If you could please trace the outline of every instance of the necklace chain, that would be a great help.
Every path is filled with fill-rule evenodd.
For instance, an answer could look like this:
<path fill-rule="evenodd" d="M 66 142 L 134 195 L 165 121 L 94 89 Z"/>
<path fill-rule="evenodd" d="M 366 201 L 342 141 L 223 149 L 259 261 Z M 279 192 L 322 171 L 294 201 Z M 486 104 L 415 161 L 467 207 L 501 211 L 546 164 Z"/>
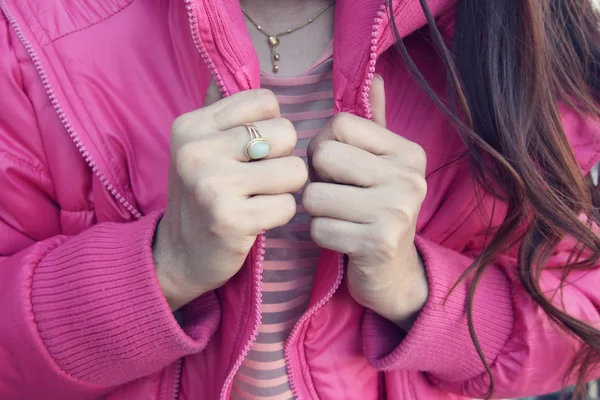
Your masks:
<path fill-rule="evenodd" d="M 279 69 L 278 61 L 280 61 L 280 55 L 276 52 L 276 48 L 280 43 L 280 37 L 288 35 L 297 31 L 307 26 L 317 19 L 331 7 L 336 3 L 333 1 L 323 8 L 313 17 L 309 19 L 304 23 L 294 28 L 283 31 L 276 34 L 271 34 L 264 30 L 264 29 L 261 25 L 254 21 L 244 8 L 241 9 L 246 18 L 254 25 L 257 30 L 267 37 L 267 42 L 271 52 L 271 60 L 274 73 L 278 73 Z"/>

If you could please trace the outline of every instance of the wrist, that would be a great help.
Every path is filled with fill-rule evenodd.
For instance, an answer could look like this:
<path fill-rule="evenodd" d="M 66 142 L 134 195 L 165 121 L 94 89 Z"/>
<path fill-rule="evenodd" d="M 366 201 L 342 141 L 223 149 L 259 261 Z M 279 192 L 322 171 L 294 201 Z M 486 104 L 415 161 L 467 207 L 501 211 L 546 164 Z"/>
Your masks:
<path fill-rule="evenodd" d="M 191 290 L 191 288 L 187 288 L 185 276 L 180 272 L 186 269 L 181 267 L 186 264 L 181 258 L 183 252 L 175 250 L 175 246 L 170 244 L 163 221 L 158 224 L 155 234 L 152 246 L 156 275 L 163 295 L 172 311 L 177 310 L 197 297 L 202 296 L 206 291 Z"/>
<path fill-rule="evenodd" d="M 396 305 L 393 312 L 386 318 L 405 331 L 407 331 L 411 328 L 427 301 L 429 292 L 424 263 L 414 244 L 409 259 L 405 265 L 406 271 L 400 279 L 400 283 L 397 287 L 402 289 L 395 291 L 395 301 L 390 303 Z"/>

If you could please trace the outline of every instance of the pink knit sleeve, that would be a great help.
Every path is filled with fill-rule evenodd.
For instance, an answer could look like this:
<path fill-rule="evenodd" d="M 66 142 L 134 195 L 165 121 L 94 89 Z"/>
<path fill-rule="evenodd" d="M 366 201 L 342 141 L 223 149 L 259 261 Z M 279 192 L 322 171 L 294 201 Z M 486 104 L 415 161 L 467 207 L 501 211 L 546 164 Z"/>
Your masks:
<path fill-rule="evenodd" d="M 422 237 L 417 237 L 415 243 L 424 260 L 429 284 L 430 296 L 418 318 L 408 333 L 404 334 L 390 322 L 369 311 L 365 315 L 362 328 L 364 353 L 375 368 L 386 371 L 387 394 L 400 393 L 401 375 L 406 372 L 421 372 L 426 374 L 430 383 L 442 390 L 468 397 L 483 398 L 488 389 L 489 379 L 469 334 L 465 311 L 468 281 L 457 286 L 448 298 L 447 295 L 461 273 L 472 263 L 473 259 L 438 245 Z M 474 302 L 473 317 L 476 335 L 494 376 L 496 398 L 510 398 L 550 392 L 560 389 L 569 366 L 581 345 L 558 328 L 524 291 L 516 276 L 516 259 L 503 257 L 491 267 L 479 283 Z M 568 312 L 575 317 L 600 327 L 600 295 L 597 290 L 600 285 L 600 267 L 584 276 L 572 275 L 566 288 L 558 292 L 553 301 L 559 307 L 565 304 Z M 542 289 L 553 294 L 560 285 L 560 272 L 545 271 L 542 280 Z M 548 265 L 564 265 L 571 248 L 566 247 L 552 257 Z M 590 379 L 600 374 L 597 370 Z"/>
<path fill-rule="evenodd" d="M 201 351 L 217 328 L 220 318 L 220 305 L 213 291 L 194 303 L 196 317 L 192 325 L 179 326 L 162 294 L 154 271 L 151 247 L 154 230 L 160 214 L 154 213 L 132 223 L 102 223 L 77 236 L 69 238 L 60 236 L 35 244 L 17 254 L 0 260 L 0 304 L 3 310 L 0 319 L 0 398 L 95 398 L 120 385 L 158 372 L 182 357 Z"/>
<path fill-rule="evenodd" d="M 202 350 L 217 327 L 219 320 L 219 303 L 213 291 L 203 299 L 203 310 L 196 310 L 201 319 L 196 326 L 180 328 L 161 292 L 155 272 L 151 246 L 159 213 L 155 212 L 139 221 L 127 224 L 107 223 L 96 226 L 82 234 L 66 241 L 48 253 L 40 262 L 33 273 L 31 289 L 32 312 L 41 338 L 51 356 L 62 370 L 79 379 L 97 384 L 110 386 L 124 383 L 158 371 L 179 358 Z"/>

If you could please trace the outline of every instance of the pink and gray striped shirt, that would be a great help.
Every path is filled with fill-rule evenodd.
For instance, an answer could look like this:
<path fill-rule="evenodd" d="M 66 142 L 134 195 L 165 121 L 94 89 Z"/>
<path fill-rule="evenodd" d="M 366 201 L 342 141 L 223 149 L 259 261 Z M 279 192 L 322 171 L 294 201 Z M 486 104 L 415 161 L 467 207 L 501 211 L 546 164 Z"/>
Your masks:
<path fill-rule="evenodd" d="M 231 398 L 237 400 L 288 400 L 294 398 L 290 386 L 284 358 L 284 345 L 294 325 L 307 308 L 320 250 L 310 237 L 310 218 L 305 212 L 301 204 L 301 194 L 296 194 L 296 201 L 298 205 L 296 215 L 287 225 L 267 232 L 266 248 L 263 277 L 262 310 L 262 321 L 257 339 L 241 366 L 235 378 Z M 265 73 L 261 76 L 261 87 L 273 90 L 279 101 L 282 116 L 292 121 L 297 131 L 298 139 L 294 154 L 306 160 L 308 144 L 333 114 L 332 71 L 332 44 L 323 55 L 306 73 L 293 77 L 280 77 Z"/>

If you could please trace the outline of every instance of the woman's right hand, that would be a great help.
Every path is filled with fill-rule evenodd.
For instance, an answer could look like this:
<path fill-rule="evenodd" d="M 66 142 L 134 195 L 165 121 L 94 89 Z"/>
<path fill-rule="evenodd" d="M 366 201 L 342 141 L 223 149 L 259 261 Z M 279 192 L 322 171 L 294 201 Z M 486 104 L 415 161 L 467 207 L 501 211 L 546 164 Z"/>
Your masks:
<path fill-rule="evenodd" d="M 291 156 L 297 139 L 293 124 L 280 116 L 278 101 L 271 91 L 258 89 L 238 93 L 208 106 L 181 116 L 174 122 L 171 131 L 169 185 L 167 210 L 158 226 L 153 248 L 158 280 L 171 309 L 175 310 L 201 295 L 221 286 L 240 270 L 257 236 L 264 230 L 286 225 L 296 213 L 294 194 L 306 183 L 308 174 L 306 165 L 301 158 Z M 249 162 L 244 150 L 250 139 L 245 123 L 254 124 L 271 144 L 270 154 L 264 160 Z"/>

